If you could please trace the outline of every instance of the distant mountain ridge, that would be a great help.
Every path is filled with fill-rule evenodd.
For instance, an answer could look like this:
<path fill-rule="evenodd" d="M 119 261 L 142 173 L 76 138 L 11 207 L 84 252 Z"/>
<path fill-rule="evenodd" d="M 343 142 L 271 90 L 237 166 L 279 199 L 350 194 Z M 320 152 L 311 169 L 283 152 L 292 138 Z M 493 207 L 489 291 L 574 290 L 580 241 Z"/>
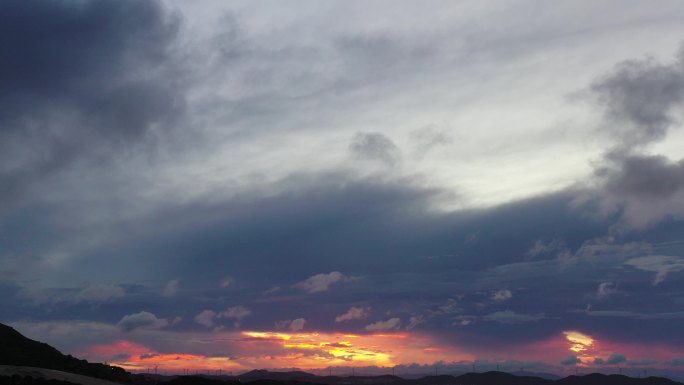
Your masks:
<path fill-rule="evenodd" d="M 530 376 L 523 376 L 497 371 L 478 373 L 468 373 L 457 376 L 447 375 L 431 376 L 415 379 L 407 379 L 392 375 L 343 377 L 337 376 L 319 376 L 302 371 L 280 372 L 272 372 L 265 370 L 254 370 L 235 376 L 163 376 L 135 375 L 127 372 L 120 368 L 97 363 L 91 363 L 61 353 L 50 345 L 29 339 L 7 325 L 0 324 L 0 365 L 43 368 L 82 375 L 120 383 L 139 384 L 196 385 L 207 385 L 249 383 L 256 385 L 311 385 L 315 384 L 328 385 L 684 385 L 684 384 L 660 377 L 634 378 L 622 375 L 607 375 L 595 373 L 581 376 L 570 376 L 556 380 Z M 10 377 L 0 377 L 0 383 L 4 384 L 4 380 Z"/>
<path fill-rule="evenodd" d="M 582 376 L 571 376 L 556 380 L 547 379 L 531 376 L 518 376 L 509 373 L 493 371 L 481 373 L 469 373 L 458 376 L 447 375 L 429 376 L 417 379 L 406 379 L 395 376 L 386 375 L 382 376 L 359 376 L 349 377 L 327 376 L 317 376 L 309 373 L 296 371 L 290 372 L 270 372 L 263 370 L 256 370 L 237 376 L 185 376 L 177 377 L 168 382 L 168 385 L 212 385 L 246 383 L 254 385 L 310 385 L 314 384 L 333 385 L 682 385 L 681 383 L 660 377 L 634 378 L 622 375 L 607 375 L 595 373 Z"/>
<path fill-rule="evenodd" d="M 301 371 L 279 372 L 270 372 L 266 370 L 256 369 L 234 377 L 238 378 L 242 382 L 251 382 L 259 380 L 275 380 L 279 381 L 288 380 L 309 381 L 307 380 L 315 381 L 321 377 L 318 376 L 311 373 Z"/>

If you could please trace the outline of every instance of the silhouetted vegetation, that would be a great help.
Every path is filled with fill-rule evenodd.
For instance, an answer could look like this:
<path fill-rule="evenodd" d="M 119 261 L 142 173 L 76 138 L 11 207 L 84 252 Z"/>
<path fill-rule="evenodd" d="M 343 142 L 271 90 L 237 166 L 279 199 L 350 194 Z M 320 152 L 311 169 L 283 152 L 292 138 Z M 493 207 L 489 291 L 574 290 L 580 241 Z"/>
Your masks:
<path fill-rule="evenodd" d="M 635 378 L 622 375 L 607 375 L 596 373 L 580 376 L 570 376 L 556 381 L 555 384 L 560 385 L 679 385 L 682 384 L 665 378 L 659 377 Z"/>

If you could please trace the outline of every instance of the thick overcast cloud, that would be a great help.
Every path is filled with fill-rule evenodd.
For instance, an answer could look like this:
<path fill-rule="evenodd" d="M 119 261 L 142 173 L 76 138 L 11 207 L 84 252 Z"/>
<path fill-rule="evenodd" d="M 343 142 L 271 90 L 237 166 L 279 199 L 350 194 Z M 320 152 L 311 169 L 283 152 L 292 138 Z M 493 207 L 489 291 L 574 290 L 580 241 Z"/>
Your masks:
<path fill-rule="evenodd" d="M 0 51 L 3 58 L 0 79 L 3 85 L 0 95 L 0 138 L 2 199 L 6 202 L 18 194 L 24 194 L 28 184 L 39 185 L 86 155 L 106 160 L 112 147 L 129 146 L 145 137 L 155 124 L 164 127 L 182 108 L 182 97 L 175 90 L 175 80 L 164 70 L 179 23 L 178 17 L 154 2 L 108 1 L 73 3 L 60 1 L 31 3 L 11 0 L 1 4 Z"/>
<path fill-rule="evenodd" d="M 0 162 L 0 295 L 0 321 L 76 355 L 142 368 L 146 358 L 183 353 L 188 366 L 201 367 L 208 357 L 225 359 L 226 368 L 292 366 L 285 358 L 297 354 L 302 366 L 395 366 L 419 372 L 435 362 L 450 370 L 468 370 L 473 362 L 562 371 L 567 365 L 615 365 L 615 356 L 636 366 L 676 367 L 684 356 L 681 324 L 684 301 L 684 167 L 681 155 L 684 88 L 684 5 L 664 0 L 656 7 L 638 2 L 436 2 L 429 6 L 405 2 L 304 2 L 295 7 L 277 2 L 207 2 L 78 1 L 7 1 L 0 4 Z M 358 346 L 341 339 L 358 333 Z M 332 349 L 348 349 L 345 357 L 336 357 Z"/>

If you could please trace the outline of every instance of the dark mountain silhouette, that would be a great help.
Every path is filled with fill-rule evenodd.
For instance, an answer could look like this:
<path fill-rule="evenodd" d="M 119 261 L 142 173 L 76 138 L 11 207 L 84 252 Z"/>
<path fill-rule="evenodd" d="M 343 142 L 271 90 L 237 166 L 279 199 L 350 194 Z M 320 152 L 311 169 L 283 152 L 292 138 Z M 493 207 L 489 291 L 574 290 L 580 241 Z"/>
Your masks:
<path fill-rule="evenodd" d="M 592 374 L 581 376 L 571 376 L 556 380 L 542 378 L 534 376 L 520 376 L 509 373 L 494 371 L 479 373 L 468 373 L 457 376 L 448 375 L 428 376 L 417 379 L 406 379 L 399 377 L 387 375 L 383 376 L 359 376 L 349 377 L 327 376 L 317 376 L 303 372 L 270 372 L 263 370 L 249 372 L 249 376 L 238 376 L 241 383 L 249 382 L 253 385 L 294 385 L 301 384 L 310 385 L 314 384 L 333 385 L 366 385 L 370 384 L 385 385 L 532 385 L 684 385 L 680 383 L 661 377 L 635 378 L 619 375 Z M 256 377 L 260 378 L 252 382 L 247 379 Z"/>
<path fill-rule="evenodd" d="M 518 376 L 508 373 L 496 371 L 489 371 L 491 372 L 479 373 L 469 373 L 456 377 L 453 383 L 464 384 L 483 385 L 487 384 L 518 385 L 550 385 L 554 384 L 554 381 L 537 377 L 525 376 Z"/>
<path fill-rule="evenodd" d="M 311 375 L 306 377 L 312 381 L 288 380 L 277 380 L 284 372 L 275 372 L 259 371 L 258 376 L 263 378 L 248 383 L 252 385 L 301 385 L 324 384 L 353 385 L 376 384 L 411 385 L 680 385 L 682 384 L 660 377 L 636 378 L 615 375 L 591 374 L 584 376 L 572 376 L 557 380 L 551 380 L 538 377 L 526 376 L 518 376 L 508 373 L 501 372 L 469 373 L 457 377 L 448 375 L 432 376 L 409 380 L 392 376 L 369 376 L 337 377 L 331 376 L 319 377 Z M 174 385 L 237 385 L 236 379 L 222 380 L 211 379 L 204 377 L 178 377 L 165 384 Z M 240 375 L 240 383 L 246 382 Z"/>
<path fill-rule="evenodd" d="M 555 384 L 562 385 L 680 385 L 681 383 L 660 377 L 635 378 L 622 375 L 607 375 L 596 373 L 580 376 L 570 376 L 556 381 Z"/>
<path fill-rule="evenodd" d="M 88 363 L 88 361 L 75 358 L 70 355 L 64 355 L 56 349 L 45 343 L 38 342 L 25 337 L 9 326 L 0 323 L 0 365 L 26 366 L 50 369 L 73 373 L 118 382 L 131 382 L 131 375 L 121 368 L 97 363 Z"/>
<path fill-rule="evenodd" d="M 517 370 L 519 371 L 510 372 L 510 375 L 511 374 L 522 377 L 537 377 L 545 379 L 553 380 L 557 380 L 563 377 L 551 373 L 541 372 L 534 372 L 522 370 Z"/>
<path fill-rule="evenodd" d="M 315 381 L 321 378 L 313 374 L 301 371 L 281 372 L 270 372 L 266 370 L 253 370 L 237 376 L 241 382 L 251 382 L 264 379 L 277 381 L 294 380 L 308 382 Z"/>
<path fill-rule="evenodd" d="M 335 376 L 318 376 L 304 372 L 271 372 L 264 370 L 257 370 L 233 377 L 225 376 L 221 377 L 226 385 L 237 381 L 254 385 L 313 385 L 317 384 L 326 385 L 684 385 L 668 379 L 659 377 L 651 377 L 642 379 L 615 375 L 591 374 L 583 376 L 571 376 L 561 379 L 551 379 L 532 376 L 522 376 L 504 372 L 494 371 L 479 373 L 468 373 L 457 376 L 448 375 L 428 376 L 416 379 L 406 379 L 392 375 L 343 377 Z M 215 382 L 195 382 L 199 385 L 205 384 L 209 385 Z M 191 385 L 196 383 L 183 381 L 183 385 Z M 206 375 L 202 380 L 207 380 Z"/>

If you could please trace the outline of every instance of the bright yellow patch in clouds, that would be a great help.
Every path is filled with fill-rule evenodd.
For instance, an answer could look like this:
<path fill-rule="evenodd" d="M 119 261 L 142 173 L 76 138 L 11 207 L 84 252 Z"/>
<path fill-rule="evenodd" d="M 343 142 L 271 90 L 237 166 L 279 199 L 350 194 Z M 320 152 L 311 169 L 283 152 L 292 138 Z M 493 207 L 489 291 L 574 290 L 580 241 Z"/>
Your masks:
<path fill-rule="evenodd" d="M 290 334 L 270 332 L 243 332 L 244 335 L 253 339 L 276 340 L 282 340 L 282 347 L 293 352 L 299 352 L 296 366 L 313 368 L 320 367 L 323 360 L 327 365 L 347 365 L 352 364 L 385 366 L 394 365 L 395 363 L 387 350 L 386 341 L 380 341 L 386 335 L 367 335 L 363 336 L 321 333 L 302 333 Z"/>
<path fill-rule="evenodd" d="M 567 341 L 571 343 L 569 349 L 577 353 L 583 352 L 590 348 L 594 345 L 594 339 L 587 335 L 577 331 L 564 331 L 563 333 L 565 336 Z"/>
<path fill-rule="evenodd" d="M 242 334 L 253 341 L 262 339 L 268 341 L 280 340 L 280 346 L 285 350 L 284 354 L 271 356 L 272 360 L 279 361 L 296 357 L 296 367 L 311 369 L 332 366 L 377 366 L 386 367 L 408 362 L 429 363 L 440 360 L 468 359 L 472 357 L 448 348 L 435 347 L 432 339 L 404 333 L 364 334 L 355 335 L 336 333 L 294 333 L 290 334 L 270 332 L 243 332 Z M 290 366 L 294 363 L 289 362 Z"/>

